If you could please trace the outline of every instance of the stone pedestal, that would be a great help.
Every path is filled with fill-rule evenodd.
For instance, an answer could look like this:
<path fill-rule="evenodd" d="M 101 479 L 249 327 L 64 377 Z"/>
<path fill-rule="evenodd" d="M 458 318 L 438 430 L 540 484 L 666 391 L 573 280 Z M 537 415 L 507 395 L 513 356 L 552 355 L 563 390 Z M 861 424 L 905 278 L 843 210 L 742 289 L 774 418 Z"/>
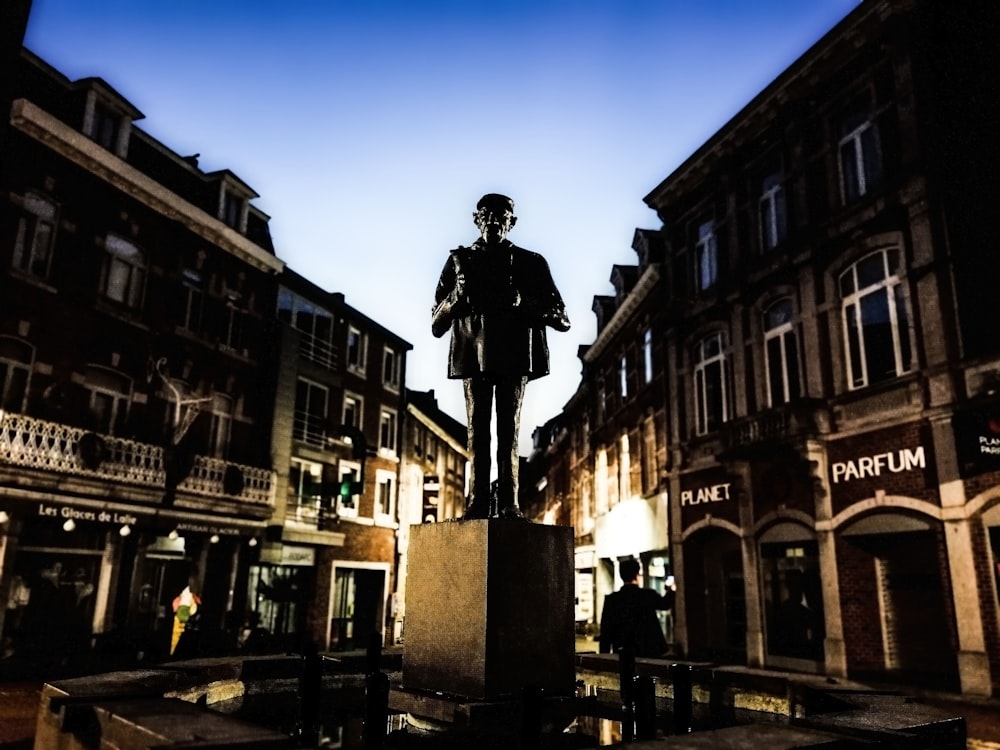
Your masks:
<path fill-rule="evenodd" d="M 480 699 L 493 699 L 516 696 L 528 685 L 551 694 L 571 695 L 575 689 L 574 588 L 573 528 L 541 525 L 522 521 L 491 519 L 418 525 L 411 528 L 407 581 L 402 682 L 405 689 L 426 690 Z"/>

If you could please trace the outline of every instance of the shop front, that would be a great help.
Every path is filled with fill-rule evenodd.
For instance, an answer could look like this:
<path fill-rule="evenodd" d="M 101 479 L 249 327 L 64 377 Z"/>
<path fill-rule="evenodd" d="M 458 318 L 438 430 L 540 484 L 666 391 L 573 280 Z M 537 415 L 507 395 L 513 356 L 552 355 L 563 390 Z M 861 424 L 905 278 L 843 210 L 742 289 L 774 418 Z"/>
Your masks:
<path fill-rule="evenodd" d="M 245 577 L 251 552 L 263 525 L 247 519 L 79 498 L 32 500 L 4 498 L 6 520 L 0 527 L 0 594 L 6 603 L 0 624 L 6 658 L 20 660 L 41 658 L 52 668 L 71 667 L 95 654 L 113 660 L 155 660 L 169 655 L 175 599 L 187 586 L 202 603 L 191 625 L 186 643 L 191 644 L 197 632 L 199 651 L 222 651 L 228 647 L 228 629 L 245 603 L 236 593 L 239 576 Z"/>
<path fill-rule="evenodd" d="M 747 647 L 747 617 L 745 579 L 739 527 L 739 511 L 732 477 L 719 468 L 685 474 L 680 477 L 677 507 L 682 540 L 683 577 L 678 587 L 683 603 L 678 609 L 678 631 L 683 634 L 687 655 L 691 658 L 733 663 L 745 663 Z"/>

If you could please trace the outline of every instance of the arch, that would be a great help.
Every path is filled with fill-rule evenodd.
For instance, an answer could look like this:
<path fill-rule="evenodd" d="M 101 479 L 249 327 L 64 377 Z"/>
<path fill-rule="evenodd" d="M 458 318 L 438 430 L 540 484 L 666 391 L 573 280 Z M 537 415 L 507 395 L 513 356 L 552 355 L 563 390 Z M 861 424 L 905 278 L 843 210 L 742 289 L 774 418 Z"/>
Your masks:
<path fill-rule="evenodd" d="M 857 517 L 874 511 L 889 512 L 909 511 L 921 515 L 929 517 L 939 522 L 944 520 L 944 513 L 942 508 L 929 502 L 904 496 L 891 496 L 887 495 L 871 498 L 855 503 L 835 516 L 828 522 L 831 529 L 836 530 L 841 530 L 851 523 Z"/>
<path fill-rule="evenodd" d="M 775 531 L 787 527 L 794 527 L 801 530 L 808 535 L 808 539 L 815 539 L 816 531 L 816 525 L 814 519 L 806 513 L 798 510 L 785 509 L 771 512 L 761 517 L 750 529 L 750 534 L 757 539 L 759 543 L 766 543 L 779 540 L 768 538 L 776 535 L 783 537 L 782 540 L 793 541 L 791 531 Z"/>
<path fill-rule="evenodd" d="M 707 517 L 693 524 L 682 532 L 681 542 L 685 542 L 699 532 L 710 528 L 719 529 L 731 532 L 736 538 L 741 538 L 743 534 L 739 526 L 729 521 L 708 516 Z"/>

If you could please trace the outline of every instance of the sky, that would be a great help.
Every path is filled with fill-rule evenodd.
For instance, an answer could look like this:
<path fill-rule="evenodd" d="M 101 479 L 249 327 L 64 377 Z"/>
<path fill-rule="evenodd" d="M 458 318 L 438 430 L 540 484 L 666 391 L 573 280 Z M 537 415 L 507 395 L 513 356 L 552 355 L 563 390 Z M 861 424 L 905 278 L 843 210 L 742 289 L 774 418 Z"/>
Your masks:
<path fill-rule="evenodd" d="M 447 340 L 430 334 L 430 311 L 437 280 L 450 249 L 477 239 L 472 213 L 481 194 L 498 191 L 513 198 L 518 221 L 508 239 L 546 257 L 573 324 L 569 333 L 549 331 L 551 374 L 528 385 L 521 420 L 521 452 L 529 454 L 532 430 L 560 412 L 580 382 L 578 347 L 594 341 L 593 296 L 611 294 L 612 265 L 637 263 L 631 243 L 635 229 L 661 226 L 642 199 L 761 90 L 856 6 L 858 0 L 285 0 L 33 0 L 24 44 L 70 79 L 100 76 L 146 115 L 136 125 L 182 156 L 197 153 L 202 170 L 230 169 L 260 195 L 252 203 L 269 216 L 276 253 L 288 266 L 328 291 L 344 292 L 347 303 L 408 341 L 407 387 L 434 391 L 443 410 L 465 421 L 461 383 L 447 379 Z"/>

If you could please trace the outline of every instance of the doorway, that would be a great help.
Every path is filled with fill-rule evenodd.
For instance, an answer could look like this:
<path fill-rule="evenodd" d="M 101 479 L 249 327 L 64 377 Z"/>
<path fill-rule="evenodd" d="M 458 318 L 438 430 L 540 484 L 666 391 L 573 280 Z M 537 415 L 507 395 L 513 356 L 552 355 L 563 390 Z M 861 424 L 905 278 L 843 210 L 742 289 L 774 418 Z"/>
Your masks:
<path fill-rule="evenodd" d="M 682 589 L 685 600 L 685 613 L 689 653 L 692 658 L 705 659 L 727 663 L 745 663 L 747 623 L 743 566 L 739 540 L 734 534 L 717 528 L 710 528 L 700 532 L 685 542 L 685 560 L 689 561 L 685 569 L 685 584 Z"/>
<path fill-rule="evenodd" d="M 329 620 L 328 645 L 329 650 L 367 649 L 373 633 L 384 639 L 385 606 L 388 594 L 389 565 L 379 563 L 353 563 L 349 565 L 335 564 L 332 572 L 333 581 Z"/>

